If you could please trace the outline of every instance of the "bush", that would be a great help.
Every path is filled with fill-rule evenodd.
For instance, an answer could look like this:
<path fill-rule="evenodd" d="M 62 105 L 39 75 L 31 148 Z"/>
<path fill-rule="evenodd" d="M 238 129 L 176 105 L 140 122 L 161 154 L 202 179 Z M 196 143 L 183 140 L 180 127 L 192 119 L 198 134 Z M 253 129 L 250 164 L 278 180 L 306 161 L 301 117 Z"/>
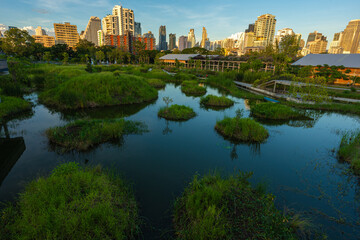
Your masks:
<path fill-rule="evenodd" d="M 263 142 L 267 139 L 269 135 L 267 130 L 263 126 L 252 119 L 236 117 L 234 118 L 225 117 L 222 121 L 217 121 L 215 128 L 220 134 L 232 140 L 238 141 L 249 142 Z"/>
<path fill-rule="evenodd" d="M 181 121 L 188 120 L 196 116 L 196 114 L 193 110 L 192 108 L 186 106 L 178 105 L 173 105 L 169 107 L 164 107 L 159 110 L 158 115 L 160 117 L 164 118 L 168 120 L 174 120 Z"/>
<path fill-rule="evenodd" d="M 255 104 L 251 106 L 251 113 L 256 117 L 268 119 L 278 120 L 297 119 L 306 119 L 307 117 L 295 110 L 288 106 L 272 103 L 258 103 L 260 104 Z"/>
<path fill-rule="evenodd" d="M 101 143 L 102 143 L 114 140 L 119 140 L 124 134 L 139 133 L 146 131 L 146 127 L 142 123 L 127 121 L 121 119 L 119 120 L 79 120 L 62 127 L 49 128 L 46 132 L 47 136 L 51 143 L 58 145 L 65 148 L 65 150 L 77 150 L 84 151 L 89 149 Z"/>
<path fill-rule="evenodd" d="M 201 104 L 208 107 L 221 107 L 219 108 L 229 107 L 234 105 L 234 101 L 230 100 L 232 99 L 226 98 L 225 96 L 217 97 L 219 96 L 209 95 L 205 97 L 202 97 L 200 100 L 200 102 Z"/>
<path fill-rule="evenodd" d="M 101 73 L 85 74 L 71 79 L 54 88 L 40 94 L 39 98 L 44 104 L 61 109 L 73 109 L 95 107 L 120 105 L 146 102 L 154 100 L 157 98 L 157 91 L 148 84 L 143 78 L 129 75 L 123 75 L 115 76 L 114 74 L 107 72 Z"/>
<path fill-rule="evenodd" d="M 4 96 L 0 96 L 1 101 L 0 104 L 0 120 L 7 118 L 25 111 L 30 111 L 31 109 L 31 104 L 28 102 L 20 98 Z"/>
<path fill-rule="evenodd" d="M 5 76 L 0 76 L 0 87 L 2 90 L 2 94 L 10 96 L 20 97 L 23 95 L 23 91 L 21 89 L 21 84 L 18 82 L 14 82 L 11 77 L 10 75 L 3 75 Z"/>
<path fill-rule="evenodd" d="M 0 221 L 1 225 L 0 232 L 2 239 L 133 239 L 139 233 L 139 221 L 137 204 L 132 193 L 122 179 L 108 174 L 99 167 L 82 169 L 75 163 L 69 163 L 61 165 L 54 170 L 48 178 L 41 177 L 27 185 L 25 192 L 20 195 L 20 198 L 16 206 L 10 206 L 2 210 Z"/>
<path fill-rule="evenodd" d="M 146 80 L 152 87 L 159 88 L 164 88 L 166 84 L 162 80 L 158 79 L 146 79 Z"/>
<path fill-rule="evenodd" d="M 274 207 L 274 196 L 270 194 L 266 194 L 259 188 L 252 188 L 248 180 L 251 174 L 241 174 L 224 179 L 217 174 L 208 175 L 200 179 L 196 175 L 190 184 L 185 190 L 182 196 L 176 201 L 175 206 L 174 221 L 176 234 L 178 239 L 225 239 L 296 239 L 287 218 L 279 211 Z"/>
<path fill-rule="evenodd" d="M 197 96 L 206 94 L 206 88 L 199 86 L 197 81 L 183 81 L 181 85 L 181 91 L 187 95 L 193 95 Z"/>
<path fill-rule="evenodd" d="M 344 161 L 350 163 L 351 167 L 356 174 L 360 174 L 360 156 L 359 152 L 360 146 L 360 133 L 358 130 L 357 132 L 347 133 L 343 135 L 338 152 L 339 158 Z"/>

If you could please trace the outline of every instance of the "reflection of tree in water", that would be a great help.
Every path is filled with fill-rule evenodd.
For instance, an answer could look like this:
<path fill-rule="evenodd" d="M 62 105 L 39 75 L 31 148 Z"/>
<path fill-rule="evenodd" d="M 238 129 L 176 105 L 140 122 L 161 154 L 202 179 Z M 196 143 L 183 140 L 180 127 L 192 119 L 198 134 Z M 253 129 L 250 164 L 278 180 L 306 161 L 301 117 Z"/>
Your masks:
<path fill-rule="evenodd" d="M 250 152 L 253 156 L 260 156 L 260 154 L 261 144 L 257 143 L 253 143 L 249 144 L 245 144 L 249 146 Z M 233 161 L 240 158 L 237 152 L 237 146 L 242 144 L 240 143 L 232 143 L 233 145 L 232 149 L 230 153 L 230 157 Z M 244 142 L 243 145 L 245 145 Z"/>
<path fill-rule="evenodd" d="M 162 133 L 164 134 L 162 135 L 168 135 L 172 133 L 172 131 L 169 127 L 169 122 L 170 121 L 166 120 L 166 127 L 164 128 Z"/>
<path fill-rule="evenodd" d="M 236 148 L 236 144 L 233 144 L 233 146 L 230 156 L 232 160 L 234 160 L 238 159 L 238 156 Z"/>

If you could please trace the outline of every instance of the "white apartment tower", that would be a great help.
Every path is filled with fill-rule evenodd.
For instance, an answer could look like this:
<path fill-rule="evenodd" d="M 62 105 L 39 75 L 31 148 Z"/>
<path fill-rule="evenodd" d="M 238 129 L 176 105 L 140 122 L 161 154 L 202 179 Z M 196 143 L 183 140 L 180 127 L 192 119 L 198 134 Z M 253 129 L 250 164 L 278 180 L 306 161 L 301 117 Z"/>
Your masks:
<path fill-rule="evenodd" d="M 135 22 L 134 11 L 130 9 L 124 8 L 121 6 L 117 5 L 113 8 L 113 11 L 112 15 L 117 17 L 119 25 L 118 28 L 119 35 L 126 35 L 124 34 L 128 31 L 130 31 L 133 36 L 135 35 Z"/>
<path fill-rule="evenodd" d="M 102 19 L 102 26 L 104 35 L 119 35 L 119 20 L 117 16 L 111 15 L 109 15 Z"/>

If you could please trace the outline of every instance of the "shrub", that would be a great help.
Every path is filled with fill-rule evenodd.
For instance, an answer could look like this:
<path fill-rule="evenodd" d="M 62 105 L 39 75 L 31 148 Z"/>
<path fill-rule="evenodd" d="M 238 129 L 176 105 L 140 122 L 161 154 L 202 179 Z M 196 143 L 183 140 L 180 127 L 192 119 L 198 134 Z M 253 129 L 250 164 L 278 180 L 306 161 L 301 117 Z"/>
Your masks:
<path fill-rule="evenodd" d="M 46 132 L 47 136 L 51 143 L 58 145 L 65 148 L 65 150 L 77 150 L 84 151 L 89 149 L 101 143 L 102 143 L 114 140 L 119 140 L 125 134 L 137 133 L 141 133 L 145 131 L 146 127 L 142 123 L 136 122 L 126 121 L 121 119 L 119 120 L 79 120 L 62 127 L 49 128 Z"/>
<path fill-rule="evenodd" d="M 251 106 L 251 111 L 252 115 L 261 118 L 278 120 L 297 119 L 303 119 L 307 118 L 307 117 L 295 110 L 288 106 L 272 103 L 258 103 L 260 104 L 255 104 Z"/>
<path fill-rule="evenodd" d="M 29 183 L 15 206 L 10 206 L 2 210 L 0 221 L 1 225 L 0 232 L 2 239 L 133 239 L 139 233 L 139 221 L 137 204 L 132 193 L 122 179 L 108 174 L 99 167 L 82 169 L 75 163 L 69 163 L 61 165 L 54 170 L 48 178 L 41 177 Z"/>
<path fill-rule="evenodd" d="M 164 107 L 159 110 L 158 115 L 160 117 L 164 118 L 168 120 L 174 120 L 181 121 L 188 120 L 196 116 L 196 114 L 193 110 L 192 108 L 186 106 L 180 105 L 176 105 L 176 104 L 169 107 Z"/>
<path fill-rule="evenodd" d="M 181 85 L 181 91 L 187 95 L 193 95 L 197 96 L 206 94 L 206 88 L 199 86 L 197 81 L 183 81 Z"/>
<path fill-rule="evenodd" d="M 219 96 L 209 95 L 205 97 L 202 97 L 200 100 L 200 102 L 201 104 L 208 107 L 221 107 L 221 108 L 233 106 L 235 102 L 230 99 L 225 97 L 226 96 L 217 97 Z"/>
<path fill-rule="evenodd" d="M 267 139 L 269 135 L 267 130 L 263 126 L 252 119 L 246 118 L 241 118 L 237 117 L 233 118 L 226 117 L 222 120 L 217 122 L 215 128 L 220 134 L 232 140 L 238 141 L 251 142 L 263 142 Z"/>
<path fill-rule="evenodd" d="M 200 179 L 196 176 L 186 189 L 180 198 L 176 201 L 175 206 L 174 221 L 176 234 L 178 239 L 225 239 L 296 239 L 287 218 L 278 210 L 274 207 L 274 196 L 270 194 L 266 194 L 259 188 L 252 188 L 248 180 L 251 174 L 245 174 L 241 173 L 224 179 L 217 174 L 208 175 Z"/>

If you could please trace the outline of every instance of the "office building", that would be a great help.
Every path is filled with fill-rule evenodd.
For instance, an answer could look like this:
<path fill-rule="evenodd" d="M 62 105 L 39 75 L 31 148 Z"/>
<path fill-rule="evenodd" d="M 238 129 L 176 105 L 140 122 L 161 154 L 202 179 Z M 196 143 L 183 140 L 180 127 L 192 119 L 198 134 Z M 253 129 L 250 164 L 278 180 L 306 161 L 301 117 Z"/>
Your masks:
<path fill-rule="evenodd" d="M 140 37 L 142 34 L 141 23 L 139 22 L 135 22 L 135 37 Z"/>
<path fill-rule="evenodd" d="M 206 46 L 206 42 L 209 41 L 208 34 L 207 36 L 207 31 L 205 27 L 203 27 L 202 35 L 202 39 L 201 42 L 200 47 L 205 48 Z"/>
<path fill-rule="evenodd" d="M 339 32 L 341 33 L 335 33 L 334 36 L 333 40 L 330 44 L 329 50 L 328 53 L 331 54 L 342 54 L 344 49 L 341 46 L 341 42 L 343 34 L 343 32 Z"/>
<path fill-rule="evenodd" d="M 187 48 L 191 48 L 195 47 L 196 43 L 196 39 L 194 31 L 194 29 L 190 29 L 190 31 L 188 35 L 188 44 Z"/>
<path fill-rule="evenodd" d="M 180 36 L 178 42 L 178 48 L 181 52 L 182 51 L 187 48 L 188 42 L 188 37 L 186 36 Z"/>
<path fill-rule="evenodd" d="M 54 23 L 55 36 L 57 41 L 57 43 L 64 44 L 66 44 L 70 47 L 74 47 L 79 41 L 79 36 L 76 25 L 72 25 L 68 22 L 63 23 L 65 24 L 58 23 Z"/>
<path fill-rule="evenodd" d="M 169 50 L 175 50 L 173 49 L 177 48 L 176 43 L 176 34 L 169 34 Z"/>
<path fill-rule="evenodd" d="M 276 20 L 274 15 L 269 14 L 266 14 L 259 16 L 255 23 L 254 29 L 255 35 L 255 37 L 254 46 L 263 47 L 274 44 L 273 43 L 275 34 Z"/>
<path fill-rule="evenodd" d="M 327 46 L 328 42 L 326 37 L 322 35 L 323 34 L 316 31 L 314 32 L 309 34 L 307 42 L 306 47 L 312 55 L 313 54 L 317 54 L 326 53 Z"/>
<path fill-rule="evenodd" d="M 86 28 L 85 31 L 80 34 L 80 39 L 84 39 L 95 44 L 96 46 L 100 46 L 98 44 L 98 31 L 101 30 L 101 22 L 100 18 L 92 16 L 90 19 Z"/>
<path fill-rule="evenodd" d="M 125 35 L 127 32 L 128 30 L 134 37 L 135 35 L 135 20 L 134 11 L 130 9 L 124 8 L 122 6 L 116 5 L 113 9 L 112 15 L 118 17 L 118 34 L 121 35 Z"/>
<path fill-rule="evenodd" d="M 343 33 L 340 45 L 343 49 L 343 53 L 348 54 L 356 54 L 359 48 L 360 42 L 360 19 L 356 19 L 358 20 L 354 20 L 350 21 Z"/>
<path fill-rule="evenodd" d="M 35 35 L 32 36 L 35 40 L 36 43 L 40 43 L 41 44 L 45 47 L 51 47 L 55 45 L 55 38 L 46 34 L 46 31 L 39 26 L 35 29 Z"/>
<path fill-rule="evenodd" d="M 168 50 L 168 48 L 166 38 L 166 26 L 160 26 L 159 31 L 159 43 L 158 47 L 160 51 L 164 51 Z"/>

